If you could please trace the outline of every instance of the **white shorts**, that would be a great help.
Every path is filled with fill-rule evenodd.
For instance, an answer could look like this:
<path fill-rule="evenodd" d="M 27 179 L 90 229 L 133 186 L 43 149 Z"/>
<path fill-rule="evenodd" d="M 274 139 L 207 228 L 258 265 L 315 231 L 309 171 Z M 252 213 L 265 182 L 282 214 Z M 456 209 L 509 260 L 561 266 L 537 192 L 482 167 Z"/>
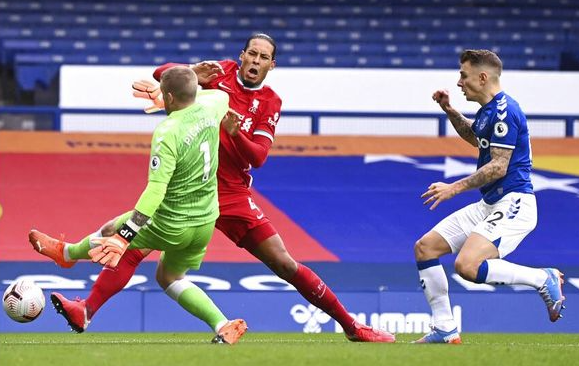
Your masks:
<path fill-rule="evenodd" d="M 449 245 L 453 253 L 458 253 L 471 233 L 476 232 L 491 241 L 498 249 L 500 258 L 504 257 L 516 249 L 523 239 L 537 226 L 537 209 L 535 196 L 531 194 L 513 192 L 508 194 L 494 204 L 490 205 L 481 200 L 465 207 L 448 216 L 436 225 L 433 229 L 443 237 Z"/>

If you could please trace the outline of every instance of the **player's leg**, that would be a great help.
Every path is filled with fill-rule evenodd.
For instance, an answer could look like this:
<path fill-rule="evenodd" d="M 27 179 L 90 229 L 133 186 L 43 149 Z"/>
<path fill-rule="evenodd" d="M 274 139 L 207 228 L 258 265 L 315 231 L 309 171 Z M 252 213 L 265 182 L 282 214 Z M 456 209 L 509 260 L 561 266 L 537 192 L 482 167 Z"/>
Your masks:
<path fill-rule="evenodd" d="M 206 248 L 214 229 L 214 222 L 190 230 L 182 236 L 189 245 L 182 246 L 177 250 L 163 252 L 157 268 L 156 279 L 160 286 L 165 290 L 166 294 L 174 300 L 181 306 L 190 313 L 205 322 L 216 334 L 213 343 L 225 343 L 232 344 L 237 342 L 247 329 L 245 321 L 241 319 L 229 321 L 207 294 L 199 287 L 185 278 L 186 272 L 190 269 L 198 270 L 206 252 Z"/>
<path fill-rule="evenodd" d="M 249 231 L 241 241 L 241 245 L 253 255 L 269 267 L 274 273 L 294 286 L 305 299 L 328 314 L 342 326 L 348 339 L 354 341 L 377 342 L 395 342 L 395 337 L 389 333 L 376 330 L 358 323 L 350 315 L 334 293 L 316 273 L 306 266 L 295 261 L 286 249 L 280 236 L 269 222 Z"/>
<path fill-rule="evenodd" d="M 447 241 L 437 232 L 433 230 L 426 234 L 415 243 L 414 251 L 421 285 L 432 312 L 432 332 L 419 339 L 416 343 L 449 343 L 460 344 L 461 340 L 457 330 L 457 326 L 452 313 L 448 289 L 448 280 L 443 267 L 440 263 L 439 258 L 446 254 L 451 253 L 451 248 Z"/>
<path fill-rule="evenodd" d="M 51 293 L 50 299 L 56 311 L 64 317 L 73 331 L 80 333 L 85 331 L 95 314 L 106 301 L 122 290 L 129 281 L 134 273 L 137 266 L 152 250 L 132 249 L 125 252 L 116 268 L 104 267 L 92 287 L 88 297 L 86 299 L 77 298 L 73 300 L 69 300 L 63 295 L 57 292 Z"/>
<path fill-rule="evenodd" d="M 98 231 L 89 235 L 77 243 L 68 243 L 64 242 L 63 238 L 59 239 L 53 238 L 46 234 L 34 229 L 29 232 L 29 241 L 35 251 L 52 259 L 58 265 L 64 268 L 69 268 L 73 266 L 77 260 L 90 258 L 87 252 L 95 246 L 91 244 L 91 239 L 96 237 L 111 236 L 104 234 L 111 230 L 119 220 L 125 220 L 131 212 L 127 212 L 103 225 Z"/>
<path fill-rule="evenodd" d="M 136 269 L 141 262 L 152 250 L 148 249 L 127 249 L 116 268 L 105 266 L 94 283 L 86 300 L 78 298 L 73 300 L 69 300 L 61 294 L 56 292 L 51 294 L 51 301 L 58 313 L 64 316 L 72 330 L 79 333 L 85 331 L 94 315 L 106 301 L 123 289 L 132 277 Z M 116 231 L 131 215 L 125 214 L 104 224 L 99 231 L 92 235 L 101 236 L 112 236 Z M 74 248 L 74 245 L 68 248 Z"/>
<path fill-rule="evenodd" d="M 416 343 L 461 343 L 460 335 L 452 313 L 448 291 L 448 280 L 443 267 L 438 259 L 445 254 L 456 253 L 460 251 L 473 227 L 485 217 L 483 201 L 466 206 L 450 215 L 437 224 L 434 228 L 415 243 L 414 249 L 421 286 L 432 311 L 432 332 L 419 339 Z"/>
<path fill-rule="evenodd" d="M 536 288 L 547 305 L 550 320 L 554 322 L 560 318 L 564 299 L 561 287 L 563 283 L 563 274 L 556 269 L 550 268 L 533 268 L 512 263 L 502 259 L 513 251 L 536 225 L 536 203 L 534 195 L 511 193 L 490 208 L 491 212 L 486 219 L 475 227 L 457 258 L 455 265 L 458 274 L 468 280 L 479 283 L 515 285 L 526 285 Z"/>
<path fill-rule="evenodd" d="M 391 342 L 395 340 L 394 336 L 386 332 L 376 330 L 358 323 L 351 317 L 332 291 L 312 270 L 305 266 L 296 262 L 290 255 L 277 231 L 250 196 L 235 194 L 231 195 L 221 194 L 219 198 L 221 215 L 216 223 L 216 228 L 223 232 L 227 237 L 239 246 L 244 248 L 270 268 L 276 274 L 293 285 L 304 298 L 334 318 L 343 328 L 350 340 L 360 341 Z"/>

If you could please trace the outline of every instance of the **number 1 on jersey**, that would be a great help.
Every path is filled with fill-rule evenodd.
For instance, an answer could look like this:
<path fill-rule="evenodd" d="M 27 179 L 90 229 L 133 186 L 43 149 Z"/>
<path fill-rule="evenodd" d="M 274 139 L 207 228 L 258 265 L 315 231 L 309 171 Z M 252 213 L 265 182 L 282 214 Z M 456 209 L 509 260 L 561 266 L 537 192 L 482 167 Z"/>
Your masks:
<path fill-rule="evenodd" d="M 211 162 L 210 149 L 209 142 L 205 141 L 200 144 L 200 150 L 203 154 L 204 163 L 203 172 L 202 182 L 206 182 L 209 178 L 210 173 L 211 169 Z"/>

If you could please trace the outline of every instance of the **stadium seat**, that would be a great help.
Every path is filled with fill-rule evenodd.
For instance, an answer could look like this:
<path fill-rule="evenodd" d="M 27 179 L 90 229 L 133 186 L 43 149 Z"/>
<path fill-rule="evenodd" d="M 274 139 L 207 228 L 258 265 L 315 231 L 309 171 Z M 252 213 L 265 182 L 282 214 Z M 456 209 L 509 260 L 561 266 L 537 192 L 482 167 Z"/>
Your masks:
<path fill-rule="evenodd" d="M 174 56 L 184 59 L 200 59 L 219 56 L 236 58 L 247 35 L 256 32 L 267 32 L 277 40 L 279 47 L 278 65 L 328 67 L 388 67 L 455 68 L 457 54 L 468 48 L 489 48 L 506 58 L 505 69 L 559 69 L 561 54 L 579 46 L 579 5 L 571 1 L 557 0 L 548 3 L 531 0 L 488 0 L 481 6 L 471 0 L 449 0 L 442 6 L 429 0 L 394 0 L 384 4 L 371 0 L 316 1 L 304 0 L 277 1 L 249 0 L 224 5 L 216 0 L 196 4 L 175 0 L 151 0 L 146 2 L 102 0 L 95 2 L 84 0 L 66 2 L 25 0 L 15 2 L 0 0 L 0 62 L 14 68 L 24 66 L 22 58 L 17 61 L 15 55 L 29 55 L 25 65 L 32 65 L 35 54 L 61 55 L 51 59 L 93 64 L 105 63 L 141 64 L 145 61 L 167 60 Z"/>

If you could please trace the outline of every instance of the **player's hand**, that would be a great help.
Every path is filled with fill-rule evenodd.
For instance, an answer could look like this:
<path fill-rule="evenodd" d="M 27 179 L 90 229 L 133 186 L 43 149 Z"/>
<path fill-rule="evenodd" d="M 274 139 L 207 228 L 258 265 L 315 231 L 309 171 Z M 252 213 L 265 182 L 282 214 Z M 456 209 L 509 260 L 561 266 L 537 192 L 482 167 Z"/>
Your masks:
<path fill-rule="evenodd" d="M 444 89 L 440 89 L 440 90 L 435 91 L 432 96 L 432 99 L 446 112 L 450 107 L 449 94 L 448 90 Z"/>
<path fill-rule="evenodd" d="M 99 263 L 114 268 L 118 265 L 119 261 L 129 245 L 129 243 L 123 237 L 116 233 L 110 237 L 95 238 L 91 239 L 91 244 L 98 244 L 95 248 L 91 249 L 88 253 L 93 263 Z"/>
<path fill-rule="evenodd" d="M 234 110 L 230 108 L 226 114 L 222 119 L 221 124 L 228 134 L 232 136 L 236 136 L 239 132 L 241 125 L 241 121 L 243 120 L 243 116 Z"/>
<path fill-rule="evenodd" d="M 153 83 L 147 80 L 134 81 L 132 85 L 133 91 L 133 96 L 139 98 L 147 99 L 152 101 L 153 105 L 144 109 L 145 113 L 153 113 L 158 111 L 164 109 L 164 103 L 159 85 Z"/>
<path fill-rule="evenodd" d="M 199 84 L 205 84 L 211 81 L 220 75 L 224 75 L 224 71 L 221 65 L 216 61 L 205 61 L 190 65 L 190 68 L 197 74 Z"/>
<path fill-rule="evenodd" d="M 437 182 L 431 184 L 426 192 L 421 195 L 421 198 L 426 198 L 427 199 L 422 203 L 427 206 L 430 202 L 435 202 L 431 205 L 430 210 L 434 210 L 440 203 L 453 197 L 459 193 L 453 184 L 449 184 L 441 182 Z"/>

